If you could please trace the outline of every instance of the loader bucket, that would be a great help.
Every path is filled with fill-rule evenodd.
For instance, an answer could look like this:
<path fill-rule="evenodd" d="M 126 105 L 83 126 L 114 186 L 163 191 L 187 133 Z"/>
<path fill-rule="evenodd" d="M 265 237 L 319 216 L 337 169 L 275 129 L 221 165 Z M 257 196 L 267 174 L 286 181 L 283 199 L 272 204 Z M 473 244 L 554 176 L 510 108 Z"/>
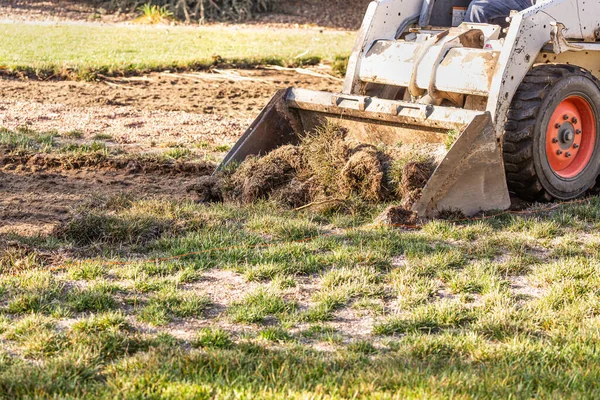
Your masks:
<path fill-rule="evenodd" d="M 489 113 L 484 112 L 381 99 L 372 97 L 339 94 L 301 89 L 290 88 L 278 91 L 252 124 L 222 161 L 219 169 L 233 162 L 243 162 L 247 156 L 264 154 L 285 144 L 296 144 L 302 134 L 328 122 L 333 122 L 348 129 L 348 137 L 354 141 L 375 145 L 381 144 L 394 145 L 400 143 L 426 149 L 438 159 L 438 166 L 423 190 L 421 198 L 412 208 L 421 217 L 429 218 L 444 210 L 460 210 L 466 215 L 472 215 L 481 211 L 508 208 L 510 203 L 500 146 L 495 134 Z M 444 143 L 450 130 L 455 130 L 461 134 L 448 152 Z"/>

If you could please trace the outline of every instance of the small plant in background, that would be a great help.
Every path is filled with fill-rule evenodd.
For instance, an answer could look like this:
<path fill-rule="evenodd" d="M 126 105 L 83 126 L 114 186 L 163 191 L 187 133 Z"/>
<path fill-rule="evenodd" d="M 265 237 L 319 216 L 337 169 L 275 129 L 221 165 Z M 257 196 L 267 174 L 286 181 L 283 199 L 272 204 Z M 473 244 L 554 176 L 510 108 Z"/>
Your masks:
<path fill-rule="evenodd" d="M 162 6 L 154 5 L 150 3 L 147 3 L 137 9 L 143 14 L 143 15 L 135 19 L 134 22 L 138 23 L 153 24 L 166 23 L 170 23 L 175 20 L 174 14 L 171 12 L 167 6 Z"/>
<path fill-rule="evenodd" d="M 254 15 L 273 10 L 278 4 L 278 0 L 161 0 L 159 5 L 148 3 L 136 9 L 144 14 L 135 22 L 144 23 L 158 23 L 172 21 L 176 19 L 184 20 L 187 22 L 197 21 L 203 23 L 207 21 L 226 20 L 243 21 L 253 17 Z M 138 3 L 132 0 L 113 0 L 108 8 L 112 10 L 118 8 L 130 10 L 137 6 Z"/>
<path fill-rule="evenodd" d="M 344 76 L 346 75 L 349 58 L 348 56 L 336 56 L 332 64 L 332 71 L 336 74 L 340 76 Z"/>
<path fill-rule="evenodd" d="M 285 330 L 279 327 L 271 327 L 263 329 L 259 333 L 259 337 L 267 341 L 280 342 L 284 342 L 293 340 L 293 337 Z"/>
<path fill-rule="evenodd" d="M 81 139 L 84 135 L 82 131 L 78 130 L 71 130 L 61 135 L 65 138 L 70 139 Z"/>
<path fill-rule="evenodd" d="M 98 141 L 112 141 L 113 139 L 111 135 L 110 134 L 98 133 L 92 137 L 93 140 Z"/>
<path fill-rule="evenodd" d="M 456 141 L 460 135 L 459 131 L 455 129 L 454 129 L 447 131 L 447 136 L 445 141 L 445 145 L 447 150 L 451 150 L 450 149 Z"/>
<path fill-rule="evenodd" d="M 176 147 L 164 153 L 164 156 L 169 159 L 173 159 L 178 160 L 186 158 L 187 158 L 193 153 L 188 148 Z"/>

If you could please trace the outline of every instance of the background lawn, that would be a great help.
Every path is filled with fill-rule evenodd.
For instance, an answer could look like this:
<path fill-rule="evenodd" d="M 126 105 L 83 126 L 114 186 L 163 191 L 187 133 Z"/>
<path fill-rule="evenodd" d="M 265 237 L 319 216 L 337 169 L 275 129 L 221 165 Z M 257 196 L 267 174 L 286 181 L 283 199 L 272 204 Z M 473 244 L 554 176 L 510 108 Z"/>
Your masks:
<path fill-rule="evenodd" d="M 71 24 L 41 25 L 22 23 L 0 23 L 0 67 L 12 71 L 20 71 L 44 76 L 53 74 L 61 76 L 73 76 L 85 79 L 93 79 L 97 74 L 114 75 L 169 69 L 202 69 L 214 65 L 251 66 L 263 64 L 288 65 L 314 64 L 322 60 L 332 61 L 338 56 L 348 56 L 355 38 L 354 32 L 261 28 L 240 29 L 233 27 L 130 26 L 75 25 Z"/>

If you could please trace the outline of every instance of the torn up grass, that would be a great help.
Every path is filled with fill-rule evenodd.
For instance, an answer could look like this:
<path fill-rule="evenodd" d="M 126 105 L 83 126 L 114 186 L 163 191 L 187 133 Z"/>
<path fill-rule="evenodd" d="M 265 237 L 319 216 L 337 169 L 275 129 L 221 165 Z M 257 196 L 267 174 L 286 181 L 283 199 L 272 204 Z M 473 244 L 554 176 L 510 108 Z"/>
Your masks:
<path fill-rule="evenodd" d="M 45 169 L 52 169 L 75 170 L 85 168 L 102 168 L 126 170 L 132 173 L 144 172 L 183 173 L 192 173 L 198 176 L 206 175 L 212 173 L 215 167 L 214 163 L 206 160 L 206 154 L 179 147 L 165 150 L 145 153 L 131 152 L 125 151 L 123 147 L 104 141 L 105 137 L 100 139 L 84 140 L 71 133 L 60 135 L 56 131 L 40 132 L 24 127 L 13 130 L 0 127 L 0 151 L 4 151 L 2 164 L 10 164 L 14 168 L 19 167 L 37 171 Z"/>
<path fill-rule="evenodd" d="M 598 398 L 600 321 L 599 198 L 528 215 L 505 215 L 481 221 L 431 221 L 420 231 L 406 231 L 371 223 L 385 205 L 365 206 L 360 213 L 292 211 L 267 200 L 243 206 L 232 204 L 198 204 L 122 195 L 89 206 L 100 218 L 119 221 L 119 230 L 109 224 L 93 224 L 97 231 L 87 237 L 85 248 L 77 243 L 82 234 L 57 234 L 35 240 L 14 235 L 0 239 L 0 398 L 41 397 L 221 398 L 226 397 L 304 398 L 308 396 L 335 398 L 447 398 L 451 397 Z M 133 241 L 122 232 L 153 232 Z M 52 253 L 63 255 L 58 265 Z"/>

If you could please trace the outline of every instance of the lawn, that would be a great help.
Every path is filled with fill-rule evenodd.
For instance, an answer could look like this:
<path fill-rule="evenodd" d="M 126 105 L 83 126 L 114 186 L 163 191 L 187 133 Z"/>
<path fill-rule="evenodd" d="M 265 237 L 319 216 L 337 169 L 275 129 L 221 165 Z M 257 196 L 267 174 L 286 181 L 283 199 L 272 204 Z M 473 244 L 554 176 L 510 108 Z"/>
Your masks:
<path fill-rule="evenodd" d="M 6 236 L 0 257 L 0 398 L 36 397 L 137 398 L 510 398 L 598 398 L 600 373 L 600 199 L 594 196 L 579 202 L 554 206 L 534 206 L 525 213 L 507 214 L 469 221 L 430 221 L 418 230 L 406 230 L 372 223 L 386 205 L 351 201 L 341 208 L 295 211 L 274 202 L 259 202 L 252 205 L 206 204 L 127 194 L 96 198 L 80 207 L 48 237 Z M 44 136 L 18 133 L 3 132 L 3 147 L 24 152 L 38 151 L 67 153 Z"/>
<path fill-rule="evenodd" d="M 48 236 L 0 235 L 0 399 L 31 398 L 148 398 L 152 399 L 267 398 L 279 399 L 332 398 L 420 399 L 425 398 L 600 398 L 600 197 L 594 196 L 570 204 L 532 205 L 525 211 L 462 221 L 433 220 L 414 230 L 375 223 L 387 204 L 372 204 L 358 199 L 296 211 L 274 201 L 259 201 L 253 204 L 208 204 L 127 192 L 109 196 L 96 192 L 72 210 Z M 329 60 L 349 52 L 354 35 L 336 32 L 216 28 L 0 24 L 0 63 L 10 70 L 91 79 L 100 74 L 137 73 L 147 69 L 207 67 L 218 57 L 220 63 L 301 63 L 313 56 Z M 156 149 L 148 154 L 128 153 L 103 133 L 84 141 L 81 132 L 36 132 L 24 127 L 14 132 L 0 128 L 0 155 L 11 162 L 48 161 L 48 170 L 26 172 L 45 176 L 43 184 L 54 185 L 52 175 L 62 173 L 77 177 L 78 168 L 113 168 L 134 161 L 168 169 L 177 162 L 197 164 L 221 159 L 225 147 Z M 16 169 L 0 171 L 0 194 L 3 175 L 26 173 Z"/>
<path fill-rule="evenodd" d="M 5 23 L 0 25 L 0 67 L 8 71 L 18 71 L 40 76 L 68 76 L 86 79 L 95 79 L 99 74 L 108 75 L 133 74 L 147 71 L 171 69 L 205 69 L 213 65 L 228 66 L 254 66 L 263 64 L 288 65 L 314 64 L 322 60 L 332 61 L 338 56 L 347 56 L 350 52 L 355 36 L 354 32 L 322 31 L 314 29 L 285 29 L 263 28 L 238 29 L 233 26 L 221 27 L 153 26 L 106 26 L 92 25 Z"/>

